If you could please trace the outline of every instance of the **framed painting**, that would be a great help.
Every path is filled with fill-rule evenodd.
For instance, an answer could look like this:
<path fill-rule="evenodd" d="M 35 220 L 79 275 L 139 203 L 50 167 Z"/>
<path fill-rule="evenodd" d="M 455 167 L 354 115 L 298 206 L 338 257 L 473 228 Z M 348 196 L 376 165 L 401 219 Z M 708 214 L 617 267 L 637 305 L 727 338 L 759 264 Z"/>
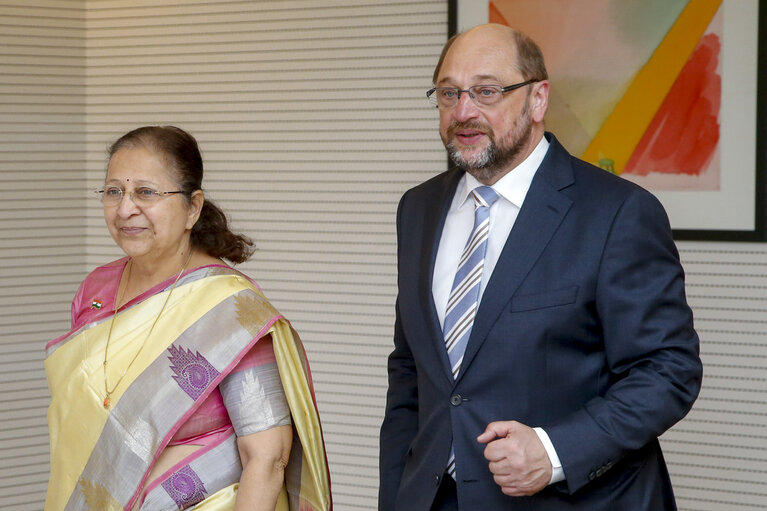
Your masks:
<path fill-rule="evenodd" d="M 509 25 L 530 35 L 542 48 L 549 72 L 550 91 L 546 125 L 572 154 L 647 188 L 661 200 L 668 213 L 677 240 L 767 241 L 767 180 L 764 175 L 767 162 L 767 36 L 760 38 L 759 33 L 767 34 L 767 0 L 535 0 L 449 0 L 449 28 L 451 35 L 487 21 Z"/>

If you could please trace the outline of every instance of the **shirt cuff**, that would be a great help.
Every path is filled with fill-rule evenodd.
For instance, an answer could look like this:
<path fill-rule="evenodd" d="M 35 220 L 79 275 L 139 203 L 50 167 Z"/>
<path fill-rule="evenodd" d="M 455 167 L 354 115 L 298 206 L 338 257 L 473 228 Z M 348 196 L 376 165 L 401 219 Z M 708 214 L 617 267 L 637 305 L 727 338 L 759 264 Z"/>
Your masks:
<path fill-rule="evenodd" d="M 565 475 L 560 460 L 552 443 L 547 433 L 540 427 L 533 428 L 546 451 L 552 466 L 552 474 L 550 482 L 549 480 L 549 485 L 566 480 L 565 479 Z"/>

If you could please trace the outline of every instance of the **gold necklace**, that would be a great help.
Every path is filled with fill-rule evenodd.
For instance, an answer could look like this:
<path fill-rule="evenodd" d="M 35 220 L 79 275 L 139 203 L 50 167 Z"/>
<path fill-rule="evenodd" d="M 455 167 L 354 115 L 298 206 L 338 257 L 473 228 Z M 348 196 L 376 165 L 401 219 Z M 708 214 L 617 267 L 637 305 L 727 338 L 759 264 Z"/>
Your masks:
<path fill-rule="evenodd" d="M 110 325 L 105 350 L 103 366 L 104 378 L 105 398 L 103 402 L 104 409 L 109 409 L 111 402 L 110 398 L 122 381 L 145 346 L 165 308 L 178 281 L 185 270 L 191 258 L 192 250 L 190 250 L 189 254 L 181 270 L 176 277 L 172 285 L 160 311 L 153 323 L 148 333 L 143 342 L 112 389 L 109 391 L 107 379 L 108 351 L 111 339 L 112 330 L 114 325 L 117 314 L 118 304 L 122 299 L 130 277 L 130 273 L 132 266 L 132 258 L 128 263 L 126 279 L 126 283 L 119 297 L 116 298 L 114 305 L 114 313 Z"/>

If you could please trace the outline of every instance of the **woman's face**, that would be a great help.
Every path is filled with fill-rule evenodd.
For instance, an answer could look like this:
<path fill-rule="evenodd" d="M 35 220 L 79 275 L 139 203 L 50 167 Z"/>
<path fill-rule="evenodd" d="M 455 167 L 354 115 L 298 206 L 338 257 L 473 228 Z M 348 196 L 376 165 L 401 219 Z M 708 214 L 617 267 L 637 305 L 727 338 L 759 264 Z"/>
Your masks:
<path fill-rule="evenodd" d="M 148 188 L 160 192 L 175 191 L 179 190 L 178 184 L 174 181 L 171 170 L 162 159 L 152 151 L 141 146 L 123 148 L 114 153 L 109 162 L 105 183 L 105 187 L 117 187 L 123 190 L 123 196 L 119 203 L 112 205 L 104 204 L 104 212 L 105 220 L 111 235 L 119 247 L 131 258 L 141 258 L 165 260 L 175 257 L 188 247 L 191 229 L 199 216 L 198 200 L 193 200 L 191 205 L 182 194 L 163 195 L 151 204 L 137 204 L 130 194 L 140 188 Z"/>

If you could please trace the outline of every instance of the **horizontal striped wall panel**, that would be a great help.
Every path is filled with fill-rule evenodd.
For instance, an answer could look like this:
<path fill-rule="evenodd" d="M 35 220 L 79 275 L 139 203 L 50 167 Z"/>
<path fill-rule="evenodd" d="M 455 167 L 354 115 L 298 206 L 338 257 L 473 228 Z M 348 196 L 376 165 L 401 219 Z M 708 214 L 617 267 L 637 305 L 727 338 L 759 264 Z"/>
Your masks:
<path fill-rule="evenodd" d="M 126 130 L 145 124 L 175 124 L 196 135 L 205 159 L 207 197 L 217 202 L 230 216 L 235 227 L 255 239 L 258 250 L 241 269 L 256 279 L 273 302 L 299 331 L 310 359 L 327 444 L 337 511 L 376 509 L 378 432 L 382 417 L 386 386 L 385 360 L 391 347 L 395 293 L 395 247 L 394 218 L 399 197 L 407 188 L 445 169 L 445 155 L 437 134 L 437 113 L 424 99 L 431 73 L 446 37 L 446 6 L 445 2 L 313 1 L 132 2 L 111 0 L 88 4 L 86 173 L 87 189 L 103 183 L 106 146 Z M 88 265 L 94 266 L 120 256 L 106 231 L 98 203 L 91 202 L 84 224 L 88 235 Z"/>
<path fill-rule="evenodd" d="M 688 299 L 694 311 L 696 328 L 701 338 L 701 355 L 704 365 L 704 380 L 701 394 L 689 416 L 665 435 L 662 442 L 676 491 L 679 509 L 693 511 L 726 511 L 763 509 L 767 494 L 763 482 L 767 474 L 767 344 L 767 249 L 764 244 L 680 242 L 679 247 L 686 274 Z"/>
<path fill-rule="evenodd" d="M 0 332 L 0 508 L 4 510 L 42 510 L 48 475 L 48 440 L 46 413 L 49 397 L 43 369 L 43 350 L 46 342 L 66 331 L 70 322 L 69 302 L 86 269 L 84 212 L 85 160 L 85 17 L 84 1 L 0 1 L 0 180 Z"/>

